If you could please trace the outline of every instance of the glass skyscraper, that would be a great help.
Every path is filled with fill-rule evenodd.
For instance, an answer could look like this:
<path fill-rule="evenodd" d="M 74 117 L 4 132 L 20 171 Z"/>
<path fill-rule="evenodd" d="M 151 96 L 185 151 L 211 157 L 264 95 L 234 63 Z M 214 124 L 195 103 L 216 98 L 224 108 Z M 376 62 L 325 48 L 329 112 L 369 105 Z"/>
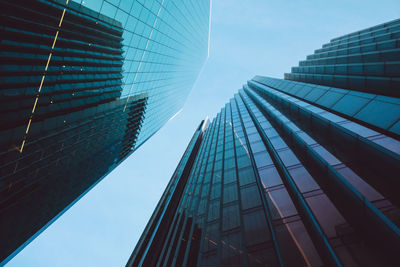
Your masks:
<path fill-rule="evenodd" d="M 298 69 L 294 67 L 293 74 L 286 74 L 286 80 L 257 76 L 247 82 L 208 125 L 206 120 L 200 124 L 129 260 L 127 266 L 339 266 L 398 266 L 400 246 L 400 179 L 400 103 L 396 95 L 396 83 L 400 74 L 397 61 L 400 54 L 398 32 L 400 19 L 335 39 L 312 57 L 325 59 L 311 64 L 301 72 L 316 72 L 325 74 L 296 74 Z M 384 72 L 368 70 L 373 67 L 389 66 Z M 310 79 L 307 83 L 292 80 Z M 371 90 L 372 79 L 377 86 Z M 390 49 L 391 57 L 384 56 Z M 362 69 L 357 74 L 352 68 Z M 343 69 L 348 70 L 347 76 L 342 73 Z M 349 59 L 356 58 L 359 63 Z M 392 47 L 392 38 L 396 46 Z"/>
<path fill-rule="evenodd" d="M 341 88 L 381 95 L 399 97 L 400 93 L 397 89 L 400 85 L 399 75 L 400 61 L 399 45 L 400 31 L 400 20 L 395 20 L 344 36 L 332 39 L 330 43 L 325 44 L 322 48 L 315 50 L 315 54 L 307 56 L 306 60 L 300 62 L 298 67 L 292 67 L 292 73 L 285 73 L 285 79 Z"/>
<path fill-rule="evenodd" d="M 136 0 L 87 0 L 83 1 L 61 0 L 10 1 L 0 0 L 1 32 L 0 51 L 0 203 L 0 262 L 6 262 L 92 187 L 149 138 L 180 110 L 208 56 L 209 46 L 210 1 Z"/>

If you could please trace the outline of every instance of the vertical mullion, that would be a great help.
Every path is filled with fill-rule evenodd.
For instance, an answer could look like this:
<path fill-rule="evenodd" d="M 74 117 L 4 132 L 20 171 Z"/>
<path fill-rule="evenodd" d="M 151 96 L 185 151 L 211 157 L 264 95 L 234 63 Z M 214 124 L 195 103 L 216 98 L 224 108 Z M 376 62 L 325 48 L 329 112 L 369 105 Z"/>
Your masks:
<path fill-rule="evenodd" d="M 262 187 L 260 183 L 260 179 L 258 173 L 258 171 L 254 169 L 256 165 L 254 161 L 254 158 L 252 153 L 248 153 L 251 155 L 250 158 L 252 163 L 252 167 L 255 175 L 256 175 L 256 180 L 261 197 L 264 208 L 264 212 L 266 217 L 268 226 L 271 234 L 274 247 L 279 264 L 282 266 L 284 265 L 282 257 L 280 253 L 279 245 L 277 239 L 274 227 L 273 226 L 271 213 L 270 213 L 264 194 L 264 192 L 260 192 L 260 191 Z M 243 110 L 240 110 L 238 102 L 242 101 L 241 97 L 239 95 L 235 95 L 236 104 L 239 112 L 239 115 L 242 127 L 245 133 L 245 138 L 247 143 L 247 147 L 248 151 L 252 151 L 251 150 L 249 142 L 244 123 L 243 122 L 242 114 Z"/>
<path fill-rule="evenodd" d="M 291 198 L 295 204 L 297 209 L 301 212 L 302 219 L 306 221 L 307 230 L 310 232 L 313 239 L 318 244 L 317 249 L 324 257 L 321 259 L 329 266 L 341 266 L 340 261 L 329 242 L 322 229 L 317 222 L 316 218 L 313 215 L 311 210 L 308 206 L 302 195 L 295 184 L 291 176 L 273 146 L 271 142 L 265 133 L 260 125 L 246 102 L 246 100 L 242 97 L 249 113 L 270 155 L 273 160 L 274 164 L 277 168 L 286 188 L 289 192 Z"/>

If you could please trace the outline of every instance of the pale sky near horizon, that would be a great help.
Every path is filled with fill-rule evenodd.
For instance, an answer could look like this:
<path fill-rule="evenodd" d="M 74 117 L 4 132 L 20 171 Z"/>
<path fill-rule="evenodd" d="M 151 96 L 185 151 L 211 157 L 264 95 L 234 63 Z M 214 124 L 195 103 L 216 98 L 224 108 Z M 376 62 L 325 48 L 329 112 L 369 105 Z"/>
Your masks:
<path fill-rule="evenodd" d="M 212 14 L 210 56 L 181 113 L 168 123 L 157 133 L 63 215 L 9 262 L 6 266 L 121 266 L 125 265 L 197 126 L 207 115 L 213 118 L 220 109 L 246 81 L 256 75 L 261 75 L 282 78 L 284 72 L 289 72 L 290 68 L 334 37 L 386 22 L 400 17 L 400 0 L 337 0 L 333 1 L 303 0 L 213 0 Z"/>

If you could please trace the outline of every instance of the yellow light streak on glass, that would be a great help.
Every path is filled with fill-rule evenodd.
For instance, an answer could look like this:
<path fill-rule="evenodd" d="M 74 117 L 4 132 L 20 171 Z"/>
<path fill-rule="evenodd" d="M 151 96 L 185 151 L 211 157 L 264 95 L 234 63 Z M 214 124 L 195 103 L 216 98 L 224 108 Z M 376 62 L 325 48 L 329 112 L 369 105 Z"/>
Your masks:
<path fill-rule="evenodd" d="M 29 130 L 31 123 L 32 119 L 30 117 L 26 131 L 26 135 L 29 131 Z"/>
<path fill-rule="evenodd" d="M 26 136 L 27 136 L 29 132 L 30 126 L 32 119 L 32 117 L 36 109 L 37 101 L 38 103 L 39 94 L 41 91 L 46 74 L 52 55 L 52 52 L 50 52 L 48 57 L 45 69 L 45 72 L 42 77 L 41 82 L 38 89 L 38 93 L 36 97 L 32 111 L 32 113 L 28 122 L 28 124 L 26 130 L 25 136 L 22 142 L 21 147 L 19 150 L 20 153 L 22 153 L 26 140 Z M 59 31 L 58 29 L 57 31 L 54 38 L 51 49 L 53 50 L 55 46 L 58 37 Z M 62 24 L 66 10 L 66 8 L 64 8 L 58 26 L 60 28 Z M 69 1 L 70 0 L 66 0 L 66 5 L 68 5 Z"/>
<path fill-rule="evenodd" d="M 34 114 L 38 100 L 39 97 L 37 96 L 35 100 L 34 105 L 32 110 L 32 114 Z"/>
<path fill-rule="evenodd" d="M 53 53 L 50 53 L 46 64 L 45 71 L 47 71 L 49 64 L 52 54 Z M 43 75 L 42 81 L 41 85 L 42 85 L 44 78 L 45 75 Z M 40 92 L 41 87 L 40 85 L 39 92 Z"/>
<path fill-rule="evenodd" d="M 57 31 L 55 35 L 52 47 L 53 50 L 58 36 L 59 31 Z M 61 24 L 61 21 L 60 22 Z"/>

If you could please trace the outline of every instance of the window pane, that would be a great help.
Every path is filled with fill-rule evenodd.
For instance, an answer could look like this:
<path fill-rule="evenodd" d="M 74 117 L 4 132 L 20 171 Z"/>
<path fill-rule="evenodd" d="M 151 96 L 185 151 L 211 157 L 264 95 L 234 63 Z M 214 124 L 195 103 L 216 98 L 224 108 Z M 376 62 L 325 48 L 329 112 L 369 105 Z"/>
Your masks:
<path fill-rule="evenodd" d="M 255 175 L 252 167 L 247 167 L 238 170 L 238 175 L 239 175 L 238 179 L 240 186 L 241 186 L 255 182 Z"/>
<path fill-rule="evenodd" d="M 261 153 L 254 154 L 254 159 L 258 168 L 267 166 L 273 164 L 272 160 L 268 153 L 266 152 L 259 152 Z"/>
<path fill-rule="evenodd" d="M 274 190 L 270 191 L 267 191 L 267 195 L 271 200 L 273 207 L 274 207 L 276 212 L 278 213 L 276 217 L 280 218 L 284 218 L 290 216 L 296 215 L 297 211 L 286 189 L 285 188 L 282 188 Z"/>
<path fill-rule="evenodd" d="M 335 237 L 336 235 L 336 227 L 347 222 L 345 220 L 339 212 L 327 197 L 324 193 L 321 195 L 314 196 L 312 197 L 306 198 L 306 200 L 320 224 L 328 238 Z"/>
<path fill-rule="evenodd" d="M 269 167 L 269 168 L 258 170 L 260 177 L 262 183 L 265 188 L 268 187 L 276 186 L 283 183 L 278 172 L 275 167 Z"/>
<path fill-rule="evenodd" d="M 319 189 L 319 187 L 312 177 L 304 167 L 298 167 L 300 168 L 290 169 L 289 172 L 299 189 L 301 193 L 309 192 L 310 191 Z"/>
<path fill-rule="evenodd" d="M 240 189 L 241 196 L 242 208 L 244 210 L 260 205 L 261 205 L 261 201 L 258 188 L 256 184 L 253 185 L 253 186 Z"/>
<path fill-rule="evenodd" d="M 253 245 L 269 241 L 271 237 L 265 216 L 263 211 L 260 208 L 259 210 L 249 213 L 243 215 L 244 224 L 245 232 L 245 241 L 247 246 Z"/>

